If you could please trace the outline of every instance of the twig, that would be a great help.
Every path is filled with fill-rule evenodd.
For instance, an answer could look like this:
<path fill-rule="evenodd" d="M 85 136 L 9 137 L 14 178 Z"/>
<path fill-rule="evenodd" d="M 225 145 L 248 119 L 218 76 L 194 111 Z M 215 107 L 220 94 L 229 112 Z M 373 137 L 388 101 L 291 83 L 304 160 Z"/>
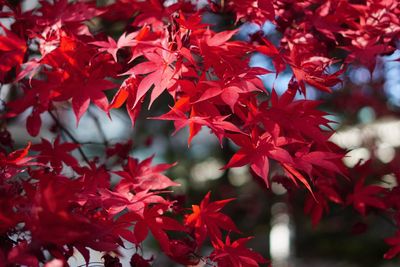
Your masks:
<path fill-rule="evenodd" d="M 384 214 L 383 213 L 379 213 L 378 211 L 377 215 L 386 222 L 393 227 L 397 229 L 398 227 L 396 223 Z"/>
<path fill-rule="evenodd" d="M 80 265 L 76 267 L 92 266 L 90 267 L 99 266 L 103 267 L 104 266 L 104 262 L 88 262 L 90 263 Z M 96 265 L 93 265 L 94 264 Z"/>
<path fill-rule="evenodd" d="M 101 137 L 103 141 L 104 146 L 106 146 L 107 148 L 108 144 L 109 144 L 106 136 L 105 133 L 102 128 L 98 118 L 89 108 L 88 111 L 88 113 L 92 118 L 96 126 L 97 127 Z"/>
<path fill-rule="evenodd" d="M 59 128 L 74 142 L 78 144 L 80 144 L 80 143 L 72 134 L 67 128 L 63 126 L 55 115 L 50 111 L 48 111 L 50 115 L 53 119 Z M 88 158 L 81 147 L 80 145 L 78 148 L 78 150 L 82 157 L 85 162 L 89 165 L 90 165 L 90 162 Z"/>

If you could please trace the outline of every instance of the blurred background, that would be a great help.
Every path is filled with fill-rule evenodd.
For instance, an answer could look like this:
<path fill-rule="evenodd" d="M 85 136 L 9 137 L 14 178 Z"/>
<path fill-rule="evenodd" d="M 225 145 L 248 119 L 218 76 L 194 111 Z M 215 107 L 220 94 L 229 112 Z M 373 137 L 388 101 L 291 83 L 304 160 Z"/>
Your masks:
<path fill-rule="evenodd" d="M 156 162 L 180 163 L 167 174 L 182 185 L 174 189 L 176 198 L 185 203 L 186 207 L 199 202 L 208 191 L 212 191 L 212 199 L 236 198 L 237 200 L 224 208 L 224 212 L 232 217 L 242 232 L 255 237 L 248 245 L 270 259 L 275 267 L 303 266 L 334 267 L 381 267 L 400 266 L 400 260 L 384 261 L 382 256 L 388 248 L 383 239 L 393 234 L 395 229 L 387 219 L 372 214 L 362 219 L 351 207 L 331 206 L 330 214 L 324 217 L 319 225 L 313 228 L 309 217 L 303 214 L 305 191 L 289 195 L 281 184 L 273 183 L 270 191 L 252 177 L 247 167 L 235 168 L 225 171 L 219 169 L 228 162 L 236 148 L 226 140 L 222 149 L 214 136 L 205 127 L 194 140 L 190 149 L 187 145 L 187 128 L 171 137 L 173 126 L 171 122 L 150 120 L 146 118 L 160 115 L 166 112 L 172 99 L 165 95 L 152 106 L 151 111 L 143 110 L 133 130 L 125 109 L 111 111 L 111 121 L 105 114 L 94 107 L 82 118 L 78 128 L 75 127 L 75 119 L 69 106 L 62 104 L 58 107 L 58 115 L 63 123 L 84 146 L 84 150 L 90 158 L 105 154 L 105 144 L 132 141 L 133 145 L 130 155 L 142 160 L 154 154 Z M 310 87 L 308 91 L 308 99 L 324 99 L 321 109 L 331 114 L 332 126 L 337 132 L 330 138 L 334 143 L 349 151 L 344 161 L 345 165 L 352 169 L 358 162 L 370 160 L 375 169 L 383 168 L 387 164 L 400 166 L 400 63 L 394 59 L 400 58 L 400 52 L 396 51 L 393 55 L 378 58 L 376 67 L 372 74 L 365 67 L 353 66 L 345 72 L 343 85 L 337 87 L 333 94 L 325 94 Z M 17 145 L 24 147 L 27 141 L 40 142 L 39 138 L 31 138 L 25 130 L 26 116 L 32 112 L 28 109 L 24 115 L 9 122 L 9 129 Z M 272 24 L 267 22 L 261 27 L 251 24 L 243 24 L 236 38 L 246 40 L 249 34 L 262 30 L 271 41 L 278 45 L 280 37 Z M 288 68 L 275 79 L 275 74 L 262 76 L 267 91 L 274 87 L 280 94 L 285 91 L 292 74 Z M 49 115 L 42 115 L 43 124 L 40 137 L 54 139 L 55 135 L 51 130 L 55 123 Z M 270 59 L 260 54 L 253 54 L 251 65 L 273 69 Z M 392 172 L 376 178 L 389 188 L 397 183 Z M 209 14 L 204 20 L 217 24 L 217 29 L 224 29 L 224 18 Z M 11 86 L 3 85 L 0 92 L 0 99 L 7 101 L 13 94 Z M 154 251 L 157 256 L 153 266 L 171 266 L 167 258 Z M 117 38 L 124 30 L 117 25 L 111 25 L 110 32 Z M 82 258 L 78 255 L 71 262 L 71 267 L 83 264 Z M 25 10 L 36 6 L 36 1 L 25 1 Z M 109 163 L 109 168 L 117 170 L 121 167 L 116 163 Z M 152 240 L 148 240 L 149 251 L 155 246 Z M 64 141 L 70 141 L 67 136 L 63 136 Z M 371 172 L 371 176 L 381 175 L 377 173 Z M 271 175 L 275 171 L 272 164 Z M 122 252 L 129 254 L 131 249 Z M 101 255 L 95 255 L 100 261 Z"/>

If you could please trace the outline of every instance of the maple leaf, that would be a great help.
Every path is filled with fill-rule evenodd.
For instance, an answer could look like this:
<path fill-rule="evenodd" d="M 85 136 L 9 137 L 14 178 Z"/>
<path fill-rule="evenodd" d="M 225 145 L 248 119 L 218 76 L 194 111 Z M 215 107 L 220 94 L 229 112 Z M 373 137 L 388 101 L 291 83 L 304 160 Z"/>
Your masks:
<path fill-rule="evenodd" d="M 107 147 L 106 152 L 107 159 L 108 158 L 112 158 L 110 157 L 116 156 L 121 160 L 128 158 L 128 156 L 133 147 L 133 143 L 132 140 L 128 140 L 127 142 L 123 142 L 114 144 L 113 146 Z"/>
<path fill-rule="evenodd" d="M 282 56 L 277 48 L 267 39 L 263 37 L 259 37 L 258 39 L 261 43 L 260 45 L 256 45 L 256 51 L 271 57 L 276 73 L 276 77 L 280 73 L 286 69 L 286 63 L 283 56 Z"/>
<path fill-rule="evenodd" d="M 292 68 L 294 76 L 298 82 L 302 93 L 306 96 L 306 90 L 305 83 L 315 87 L 316 89 L 330 93 L 332 91 L 330 87 L 342 82 L 338 76 L 345 72 L 345 68 L 342 68 L 337 71 L 331 74 L 325 73 L 328 66 L 332 65 L 333 61 L 324 57 L 320 57 L 310 54 L 304 53 L 298 45 L 294 45 L 290 52 L 290 57 L 287 58 L 288 62 Z"/>
<path fill-rule="evenodd" d="M 185 265 L 197 265 L 200 261 L 200 260 L 199 256 L 195 254 L 196 248 L 196 244 L 193 240 L 189 239 L 185 239 L 183 240 L 172 240 L 170 241 L 171 245 L 171 251 L 169 255 L 168 253 L 168 256 L 178 263 Z"/>
<path fill-rule="evenodd" d="M 158 98 L 164 90 L 171 87 L 176 83 L 175 79 L 178 71 L 173 65 L 173 64 L 177 59 L 175 54 L 165 49 L 160 48 L 156 48 L 152 51 L 148 51 L 143 55 L 150 61 L 143 62 L 134 66 L 134 67 L 122 74 L 125 75 L 132 75 L 135 77 L 138 75 L 148 74 L 140 82 L 138 86 L 137 91 L 136 98 L 133 106 L 135 106 L 144 95 L 153 87 L 150 100 L 149 107 L 150 108 L 156 98 Z"/>
<path fill-rule="evenodd" d="M 192 14 L 189 16 L 185 16 L 181 10 L 179 13 L 179 17 L 175 19 L 176 23 L 177 21 L 181 27 L 195 32 L 196 33 L 200 33 L 205 30 L 206 27 L 211 25 L 210 24 L 204 23 L 202 20 L 201 14 L 199 13 Z"/>
<path fill-rule="evenodd" d="M 165 231 L 179 231 L 184 232 L 185 228 L 175 220 L 164 215 L 166 209 L 166 205 L 157 204 L 151 207 L 145 207 L 141 215 L 131 212 L 122 215 L 118 220 L 118 222 L 127 222 L 125 223 L 135 222 L 133 232 L 136 244 L 139 244 L 145 240 L 150 230 L 154 237 L 158 241 L 161 247 L 167 254 L 171 252 L 170 241 L 169 237 Z"/>
<path fill-rule="evenodd" d="M 33 157 L 28 156 L 28 153 L 32 143 L 28 143 L 28 144 L 25 148 L 11 152 L 10 154 L 6 155 L 4 153 L 0 152 L 0 174 L 7 179 L 11 178 L 14 175 L 22 171 L 22 167 L 34 165 L 35 165 L 39 164 L 35 162 L 29 162 L 35 158 Z"/>
<path fill-rule="evenodd" d="M 72 106 L 74 113 L 76 117 L 76 124 L 79 124 L 80 119 L 89 107 L 91 101 L 97 106 L 104 111 L 108 111 L 108 101 L 106 96 L 103 91 L 112 89 L 116 87 L 116 84 L 108 80 L 100 79 L 89 78 L 82 84 L 81 80 L 77 80 L 71 81 L 67 84 L 65 84 L 65 90 L 68 90 L 70 92 L 72 100 Z M 82 87 L 76 85 L 80 83 Z"/>
<path fill-rule="evenodd" d="M 60 172 L 62 168 L 62 161 L 69 166 L 73 167 L 78 165 L 78 161 L 72 156 L 68 153 L 79 147 L 79 145 L 75 143 L 60 143 L 60 136 L 57 137 L 52 145 L 48 140 L 41 138 L 42 144 L 36 144 L 32 146 L 32 150 L 40 152 L 37 161 L 44 164 L 48 163 L 58 172 Z"/>
<path fill-rule="evenodd" d="M 78 125 L 81 118 L 88 108 L 91 102 L 104 111 L 108 111 L 108 101 L 106 96 L 103 91 L 112 89 L 118 86 L 113 82 L 105 78 L 112 75 L 115 70 L 115 63 L 104 60 L 104 54 L 93 58 L 93 50 L 82 42 L 75 36 L 70 36 L 65 32 L 61 32 L 60 37 L 59 46 L 50 53 L 45 56 L 42 60 L 42 64 L 48 64 L 57 69 L 60 73 L 61 84 L 57 84 L 55 91 L 59 94 L 52 99 L 55 101 L 65 101 L 71 99 L 73 109 Z"/>
<path fill-rule="evenodd" d="M 129 77 L 124 81 L 117 92 L 114 96 L 109 106 L 109 109 L 118 108 L 122 106 L 126 102 L 125 106 L 128 114 L 131 120 L 132 126 L 133 128 L 142 106 L 142 101 L 137 102 L 136 100 L 138 85 L 139 84 L 138 79 L 133 77 Z"/>
<path fill-rule="evenodd" d="M 190 146 L 192 140 L 200 131 L 203 126 L 206 126 L 210 128 L 212 132 L 216 135 L 221 145 L 222 143 L 222 139 L 225 135 L 226 131 L 232 132 L 241 133 L 241 130 L 231 123 L 225 120 L 230 116 L 199 116 L 195 110 L 196 109 L 192 109 L 189 117 L 187 117 L 185 113 L 179 109 L 182 108 L 181 103 L 177 103 L 173 109 L 172 107 L 169 112 L 158 117 L 153 117 L 150 119 L 166 120 L 170 120 L 174 121 L 175 130 L 172 135 L 176 134 L 179 131 L 184 127 L 189 126 L 188 146 Z"/>
<path fill-rule="evenodd" d="M 117 214 L 126 209 L 141 214 L 145 207 L 155 203 L 167 205 L 171 203 L 169 202 L 155 192 L 150 192 L 147 190 L 136 193 L 135 194 L 129 191 L 125 190 L 121 190 L 121 188 L 116 188 L 115 192 L 107 189 L 99 189 L 100 197 L 102 204 L 108 213 L 112 215 Z"/>
<path fill-rule="evenodd" d="M 288 177 L 297 185 L 296 179 L 303 183 L 304 185 L 311 194 L 313 194 L 313 191 L 309 183 L 305 177 L 297 170 L 291 166 L 292 165 L 286 163 L 282 163 L 283 168 Z"/>
<path fill-rule="evenodd" d="M 19 69 L 24 59 L 24 56 L 27 49 L 26 42 L 17 35 L 0 24 L 0 26 L 5 33 L 5 36 L 0 34 L 0 81 L 3 83 L 7 82 L 5 80 L 7 74 L 11 69 L 15 67 Z"/>
<path fill-rule="evenodd" d="M 249 164 L 250 168 L 260 177 L 261 177 L 267 186 L 269 186 L 269 181 L 268 177 L 269 171 L 269 158 L 276 160 L 281 163 L 293 163 L 291 155 L 284 149 L 280 147 L 289 143 L 285 137 L 278 136 L 279 129 L 275 127 L 275 132 L 273 133 L 266 132 L 260 135 L 255 131 L 250 135 L 252 136 L 232 134 L 228 137 L 240 147 L 230 160 L 224 167 L 224 169 L 235 167 L 240 167 Z"/>
<path fill-rule="evenodd" d="M 92 216 L 90 213 L 86 213 L 78 206 L 80 187 L 80 181 L 57 175 L 41 170 L 37 170 L 33 177 L 40 177 L 40 179 L 36 184 L 28 183 L 24 183 L 25 197 L 28 200 L 26 204 L 29 209 L 29 213 L 26 219 L 26 226 L 32 234 L 32 238 L 44 245 L 62 246 L 66 245 L 75 247 L 82 252 L 87 262 L 90 254 L 84 247 L 89 247 L 97 250 L 110 251 L 116 249 L 120 241 L 118 237 L 109 235 L 113 222 L 109 220 Z M 75 206 L 76 207 L 72 213 L 71 208 Z"/>
<path fill-rule="evenodd" d="M 170 120 L 174 121 L 175 131 L 171 134 L 173 135 L 188 125 L 189 127 L 188 146 L 190 146 L 192 140 L 199 132 L 203 126 L 210 126 L 210 123 L 208 121 L 209 117 L 196 116 L 194 110 L 189 119 L 186 114 L 179 109 L 173 107 L 169 112 L 158 117 L 154 117 L 151 119 L 166 120 Z"/>
<path fill-rule="evenodd" d="M 212 241 L 220 239 L 222 235 L 221 230 L 222 229 L 229 231 L 239 232 L 239 231 L 231 219 L 226 215 L 220 212 L 223 207 L 234 199 L 228 199 L 212 202 L 210 202 L 210 192 L 208 192 L 199 205 L 192 205 L 192 213 L 186 216 L 185 221 L 185 225 L 189 226 L 194 228 L 194 232 L 197 244 L 200 247 L 205 240 L 208 235 Z"/>
<path fill-rule="evenodd" d="M 236 15 L 236 23 L 242 20 L 247 20 L 254 23 L 261 25 L 267 20 L 274 21 L 275 19 L 275 11 L 272 0 L 238 0 L 232 1 L 232 0 L 227 2 L 228 8 L 232 8 Z"/>
<path fill-rule="evenodd" d="M 304 214 L 307 214 L 311 216 L 311 218 L 312 226 L 315 227 L 320 221 L 325 210 L 326 213 L 329 212 L 329 207 L 326 200 L 321 194 L 314 192 L 313 196 L 308 196 L 305 202 L 304 207 Z"/>
<path fill-rule="evenodd" d="M 296 93 L 297 84 L 290 83 L 288 88 L 283 95 L 279 99 L 275 90 L 272 91 L 271 98 L 271 105 L 267 110 L 258 113 L 255 119 L 258 120 L 258 117 L 267 116 L 277 123 L 286 131 L 290 132 L 292 137 L 294 137 L 301 141 L 309 140 L 316 143 L 326 146 L 327 141 L 333 132 L 325 131 L 321 130 L 321 126 L 331 129 L 329 123 L 333 122 L 324 117 L 328 114 L 317 109 L 316 109 L 321 103 L 320 101 L 306 100 L 294 100 Z"/>
<path fill-rule="evenodd" d="M 397 231 L 395 236 L 391 237 L 385 239 L 385 242 L 389 245 L 393 247 L 387 251 L 384 255 L 384 258 L 387 259 L 391 259 L 398 255 L 400 252 L 400 231 Z"/>
<path fill-rule="evenodd" d="M 350 184 L 339 183 L 338 176 L 347 176 L 341 160 L 344 152 L 328 140 L 334 134 L 326 113 L 317 109 L 322 101 L 295 100 L 298 90 L 305 94 L 307 85 L 324 92 L 331 92 L 332 87 L 342 82 L 341 74 L 353 63 L 365 66 L 371 71 L 377 64 L 376 58 L 393 52 L 400 33 L 398 3 L 392 0 L 336 1 L 303 1 L 241 0 L 211 1 L 203 7 L 192 1 L 138 1 L 120 0 L 98 7 L 96 1 L 41 0 L 37 6 L 26 10 L 20 1 L 1 1 L 0 18 L 10 24 L 7 28 L 0 24 L 0 80 L 2 85 L 10 83 L 12 90 L 1 91 L 8 101 L 3 118 L 8 119 L 29 111 L 12 122 L 24 121 L 29 135 L 36 136 L 40 134 L 43 113 L 60 108 L 67 101 L 71 102 L 77 123 L 92 103 L 106 112 L 125 105 L 133 125 L 149 92 L 150 107 L 166 90 L 174 104 L 171 111 L 157 118 L 174 121 L 176 131 L 189 126 L 188 144 L 205 125 L 221 142 L 227 137 L 239 147 L 225 168 L 249 165 L 252 173 L 262 178 L 268 186 L 269 162 L 274 159 L 281 168 L 274 179 L 292 190 L 300 183 L 310 190 L 303 210 L 312 217 L 313 226 L 328 212 L 330 203 L 353 205 L 359 214 L 366 215 L 369 208 L 375 208 L 377 212 L 389 212 L 397 222 L 400 218 L 398 199 L 399 185 L 390 190 L 376 185 L 365 185 L 365 177 L 381 177 L 390 173 L 400 178 L 397 158 L 379 170 L 374 166 L 361 170 L 355 167 L 354 174 L 358 179 L 352 192 L 343 187 Z M 173 261 L 186 265 L 197 265 L 202 258 L 199 245 L 208 237 L 215 249 L 208 258 L 210 264 L 235 267 L 254 266 L 265 262 L 260 255 L 246 248 L 247 237 L 231 242 L 228 232 L 225 242 L 221 240 L 226 231 L 237 231 L 236 226 L 221 210 L 231 199 L 211 202 L 209 194 L 184 217 L 185 228 L 167 214 L 181 218 L 183 209 L 168 197 L 168 187 L 178 185 L 162 173 L 174 164 L 151 165 L 152 157 L 141 162 L 128 157 L 129 145 L 106 146 L 106 155 L 119 155 L 121 161 L 115 162 L 101 154 L 81 167 L 71 153 L 78 144 L 60 143 L 59 137 L 52 143 L 44 139 L 32 148 L 40 150 L 36 160 L 28 155 L 29 147 L 9 153 L 4 152 L 12 145 L 9 137 L 0 135 L 0 229 L 1 235 L 0 264 L 39 266 L 65 265 L 77 249 L 89 265 L 90 255 L 88 248 L 107 253 L 124 245 L 121 238 L 140 246 L 150 233 L 159 241 L 161 248 Z M 280 98 L 273 89 L 269 100 L 262 100 L 270 95 L 259 77 L 271 71 L 249 67 L 250 57 L 256 51 L 271 58 L 277 75 L 289 66 L 294 73 L 288 87 Z M 241 24 L 247 21 L 262 26 L 267 20 L 272 21 L 274 29 L 265 34 L 261 31 L 251 35 L 248 42 L 234 40 Z M 378 115 L 387 114 L 386 105 L 375 105 L 380 98 L 374 90 L 382 84 L 376 78 L 371 86 L 365 86 L 373 94 L 363 98 L 357 97 L 345 102 L 355 111 L 361 104 L 354 105 L 360 99 L 376 109 Z M 384 257 L 388 259 L 400 254 L 399 230 L 395 235 L 385 240 L 391 247 Z M 117 40 L 99 33 L 114 33 L 114 29 L 104 29 L 108 25 L 121 25 L 123 33 Z M 213 26 L 202 23 L 211 15 L 233 18 Z M 106 266 L 120 266 L 119 255 L 107 254 L 104 258 Z M 150 266 L 149 261 L 135 253 L 130 265 Z M 104 91 L 114 88 L 119 88 L 109 105 Z M 118 55 L 129 50 L 130 60 L 118 60 Z M 8 121 L 0 122 L 0 133 L 7 132 Z M 70 165 L 74 171 L 60 174 L 63 165 Z M 119 87 L 120 73 L 130 75 Z M 115 165 L 126 161 L 122 171 L 116 171 Z M 114 173 L 123 178 L 111 183 Z M 281 40 L 278 47 L 268 40 Z M 184 232 L 170 237 L 169 231 Z"/>
<path fill-rule="evenodd" d="M 372 40 L 365 44 L 353 46 L 349 48 L 345 47 L 342 49 L 347 50 L 351 53 L 346 60 L 349 62 L 358 62 L 367 67 L 371 74 L 375 68 L 377 56 L 386 53 L 392 52 L 396 49 L 386 45 L 380 44 L 376 44 L 376 40 Z"/>
<path fill-rule="evenodd" d="M 355 185 L 353 193 L 349 194 L 346 203 L 349 204 L 353 204 L 354 208 L 362 215 L 365 216 L 367 211 L 367 207 L 373 207 L 378 209 L 385 210 L 386 209 L 386 205 L 380 197 L 379 199 L 379 194 L 382 194 L 386 189 L 377 185 L 364 185 L 365 181 L 365 175 L 364 177 L 359 178 Z"/>
<path fill-rule="evenodd" d="M 32 107 L 32 111 L 28 118 L 26 122 L 26 126 L 28 133 L 32 136 L 36 136 L 39 134 L 41 126 L 41 119 L 40 115 L 50 109 L 52 105 L 52 101 L 60 95 L 56 91 L 59 85 L 62 81 L 63 83 L 62 74 L 58 72 L 51 72 L 47 73 L 47 80 L 32 80 L 28 86 L 24 86 L 24 96 L 8 103 L 7 104 L 8 110 L 6 116 L 9 117 L 14 117 L 20 114 L 24 111 L 30 107 Z"/>
<path fill-rule="evenodd" d="M 335 161 L 341 159 L 343 155 L 327 151 L 313 151 L 306 153 L 298 151 L 296 154 L 295 162 L 296 160 L 296 166 L 306 171 L 310 177 L 312 170 L 316 167 L 320 167 L 326 170 L 330 170 L 338 173 L 342 173 Z"/>
<path fill-rule="evenodd" d="M 318 182 L 321 181 L 317 179 L 316 186 L 319 189 L 311 195 L 307 196 L 304 206 L 304 213 L 310 215 L 313 227 L 315 227 L 320 221 L 324 213 L 329 213 L 330 209 L 329 207 L 328 200 L 338 204 L 344 204 L 341 198 L 335 190 L 334 186 L 329 184 L 325 180 L 321 180 L 324 182 Z"/>
<path fill-rule="evenodd" d="M 109 36 L 107 37 L 107 41 L 99 41 L 91 42 L 90 44 L 100 47 L 99 50 L 101 52 L 106 52 L 112 55 L 113 58 L 116 63 L 118 61 L 117 54 L 118 50 L 123 48 L 126 47 L 131 47 L 137 45 L 139 41 L 143 39 L 148 33 L 149 31 L 149 27 L 145 26 L 139 31 L 127 34 L 126 32 L 122 34 L 119 38 L 117 42 L 115 42 L 115 40 Z"/>
<path fill-rule="evenodd" d="M 110 188 L 110 174 L 107 169 L 103 166 L 97 166 L 95 162 L 91 161 L 88 166 L 74 166 L 74 170 L 81 176 L 76 179 L 80 182 L 81 194 L 80 203 L 85 203 L 87 200 L 87 195 L 97 194 L 98 190 L 102 188 Z"/>
<path fill-rule="evenodd" d="M 260 254 L 249 249 L 245 246 L 248 241 L 253 237 L 241 238 L 232 242 L 227 234 L 225 242 L 219 239 L 215 240 L 213 243 L 214 251 L 210 254 L 210 259 L 218 264 L 219 267 L 258 267 L 260 263 L 265 263 L 267 262 Z"/>
<path fill-rule="evenodd" d="M 228 42 L 239 30 L 226 31 L 215 33 L 208 29 L 207 29 L 198 40 L 198 46 L 203 59 L 205 70 L 212 70 L 217 76 L 222 78 L 228 74 L 233 77 L 236 74 L 243 73 L 243 71 L 249 69 L 247 60 L 242 60 L 249 55 L 249 49 L 244 42 L 236 41 L 232 41 Z"/>
<path fill-rule="evenodd" d="M 134 42 L 134 33 L 129 34 L 125 33 L 123 33 L 119 38 L 117 42 L 111 37 L 109 36 L 107 37 L 107 41 L 99 41 L 91 42 L 90 44 L 100 47 L 99 50 L 101 52 L 106 52 L 112 55 L 113 58 L 116 63 L 118 61 L 117 57 L 117 53 L 119 49 L 132 46 L 137 42 Z"/>
<path fill-rule="evenodd" d="M 225 85 L 219 82 L 211 81 L 201 81 L 198 86 L 200 87 L 199 90 L 203 91 L 203 92 L 197 101 L 193 102 L 195 103 L 203 101 L 209 100 L 218 96 L 221 98 L 222 102 L 229 106 L 233 114 L 234 110 L 236 104 L 237 104 L 241 94 L 246 93 L 253 91 L 260 91 L 256 88 L 251 88 L 250 90 L 246 90 L 246 88 L 240 84 L 231 83 Z"/>
<path fill-rule="evenodd" d="M 41 1 L 41 6 L 40 10 L 41 15 L 39 18 L 35 18 L 43 25 L 53 25 L 59 21 L 65 24 L 70 24 L 83 21 L 88 20 L 105 12 L 98 10 L 93 2 L 73 2 L 69 3 L 68 0 L 58 0 L 51 2 Z"/>
<path fill-rule="evenodd" d="M 154 157 L 154 155 L 140 162 L 136 159 L 129 157 L 127 163 L 124 167 L 124 171 L 117 171 L 114 173 L 124 178 L 118 185 L 118 188 L 126 187 L 130 187 L 137 192 L 151 190 L 161 190 L 173 186 L 178 186 L 179 184 L 172 181 L 161 172 L 163 172 L 176 165 L 177 164 L 159 164 L 154 166 L 150 166 Z"/>
<path fill-rule="evenodd" d="M 18 264 L 35 267 L 39 265 L 39 261 L 36 256 L 32 255 L 33 254 L 29 245 L 27 241 L 22 241 L 24 242 L 20 242 L 17 246 L 14 246 L 8 255 L 8 261 L 11 263 Z"/>

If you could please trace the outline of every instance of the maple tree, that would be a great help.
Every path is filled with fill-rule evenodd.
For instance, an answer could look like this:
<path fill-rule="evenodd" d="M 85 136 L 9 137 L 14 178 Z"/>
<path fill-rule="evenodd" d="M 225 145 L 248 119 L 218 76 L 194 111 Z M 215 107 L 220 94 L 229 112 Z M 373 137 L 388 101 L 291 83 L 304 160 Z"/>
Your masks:
<path fill-rule="evenodd" d="M 173 261 L 186 265 L 195 265 L 201 262 L 214 266 L 258 266 L 270 262 L 245 244 L 251 240 L 224 211 L 224 205 L 235 205 L 239 201 L 232 198 L 211 201 L 214 192 L 205 194 L 202 200 L 190 208 L 172 193 L 179 184 L 164 173 L 179 163 L 152 164 L 154 156 L 141 161 L 129 154 L 135 147 L 130 139 L 111 143 L 104 137 L 104 153 L 90 158 L 85 152 L 85 146 L 65 126 L 61 110 L 72 109 L 77 127 L 82 124 L 81 118 L 90 115 L 99 124 L 91 112 L 92 104 L 112 119 L 114 110 L 125 108 L 134 128 L 142 113 L 150 114 L 147 120 L 172 121 L 176 132 L 188 128 L 188 147 L 203 128 L 208 128 L 217 139 L 223 151 L 228 146 L 234 149 L 222 170 L 245 166 L 265 190 L 270 190 L 271 183 L 281 183 L 290 194 L 305 193 L 304 212 L 310 216 L 313 225 L 317 225 L 333 206 L 343 206 L 365 217 L 370 213 L 378 214 L 390 220 L 396 229 L 382 241 L 390 245 L 383 257 L 389 260 L 400 255 L 400 186 L 385 187 L 377 183 L 382 175 L 393 173 L 400 183 L 399 157 L 382 167 L 368 161 L 349 169 L 342 163 L 347 151 L 332 142 L 331 138 L 335 131 L 326 111 L 320 107 L 334 102 L 332 110 L 343 108 L 348 110 L 364 103 L 375 107 L 377 113 L 394 113 L 373 100 L 382 88 L 373 88 L 370 96 L 360 95 L 348 78 L 352 68 L 363 67 L 372 72 L 380 67 L 377 57 L 393 54 L 400 35 L 400 4 L 394 0 L 313 0 L 167 1 L 157 0 L 145 1 L 119 0 L 103 3 L 94 1 L 40 0 L 37 6 L 26 10 L 23 1 L 0 0 L 0 83 L 11 88 L 1 115 L 0 156 L 0 266 L 68 266 L 68 260 L 78 251 L 88 264 L 91 260 L 89 249 L 105 253 L 103 258 L 105 266 L 120 266 L 119 250 L 125 247 L 125 241 L 132 243 L 136 250 L 130 260 L 131 266 L 151 266 L 152 259 L 144 255 L 144 242 L 152 237 L 159 243 L 159 249 Z M 16 119 L 24 123 L 33 141 L 47 129 L 56 134 L 53 140 L 42 138 L 19 149 L 15 147 L 8 128 Z M 264 84 L 261 77 L 271 74 L 276 81 L 285 72 L 292 76 L 283 93 Z M 252 66 L 250 57 L 259 53 L 272 62 L 268 68 Z M 260 30 L 246 34 L 245 38 L 238 38 L 245 25 L 258 25 Z M 276 37 L 264 33 L 260 27 L 267 22 L 275 26 Z M 42 121 L 47 116 L 55 123 L 49 130 Z M 321 94 L 321 100 L 309 99 L 310 92 Z M 223 23 L 213 23 L 210 15 L 220 18 Z M 206 254 L 202 250 L 206 246 L 213 248 Z M 346 102 L 350 97 L 358 101 Z"/>

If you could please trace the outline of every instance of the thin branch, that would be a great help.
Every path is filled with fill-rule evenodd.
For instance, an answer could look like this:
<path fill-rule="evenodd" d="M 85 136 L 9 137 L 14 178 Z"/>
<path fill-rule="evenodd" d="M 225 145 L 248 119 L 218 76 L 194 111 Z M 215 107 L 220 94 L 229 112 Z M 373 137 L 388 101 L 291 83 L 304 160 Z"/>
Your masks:
<path fill-rule="evenodd" d="M 85 145 L 91 145 L 102 146 L 106 146 L 104 143 L 100 142 L 87 141 L 85 142 L 81 142 L 78 144 Z"/>
<path fill-rule="evenodd" d="M 76 267 L 92 266 L 90 267 L 99 266 L 103 267 L 104 266 L 104 262 L 88 262 L 90 263 L 80 265 Z"/>
<path fill-rule="evenodd" d="M 379 212 L 375 214 L 379 215 L 378 216 L 386 222 L 393 227 L 397 229 L 398 227 L 398 226 L 394 221 L 384 214 Z"/>
<path fill-rule="evenodd" d="M 98 130 L 103 141 L 104 146 L 108 147 L 109 143 L 106 136 L 104 131 L 101 126 L 101 124 L 98 118 L 89 108 L 88 111 L 88 113 L 92 118 Z"/>
<path fill-rule="evenodd" d="M 55 115 L 50 111 L 48 111 L 50 115 L 53 119 L 59 128 L 75 143 L 80 144 L 80 143 L 72 134 L 67 128 L 63 126 Z M 82 157 L 85 162 L 89 165 L 90 165 L 90 162 L 88 158 L 81 147 L 80 145 L 78 148 L 78 150 Z"/>

